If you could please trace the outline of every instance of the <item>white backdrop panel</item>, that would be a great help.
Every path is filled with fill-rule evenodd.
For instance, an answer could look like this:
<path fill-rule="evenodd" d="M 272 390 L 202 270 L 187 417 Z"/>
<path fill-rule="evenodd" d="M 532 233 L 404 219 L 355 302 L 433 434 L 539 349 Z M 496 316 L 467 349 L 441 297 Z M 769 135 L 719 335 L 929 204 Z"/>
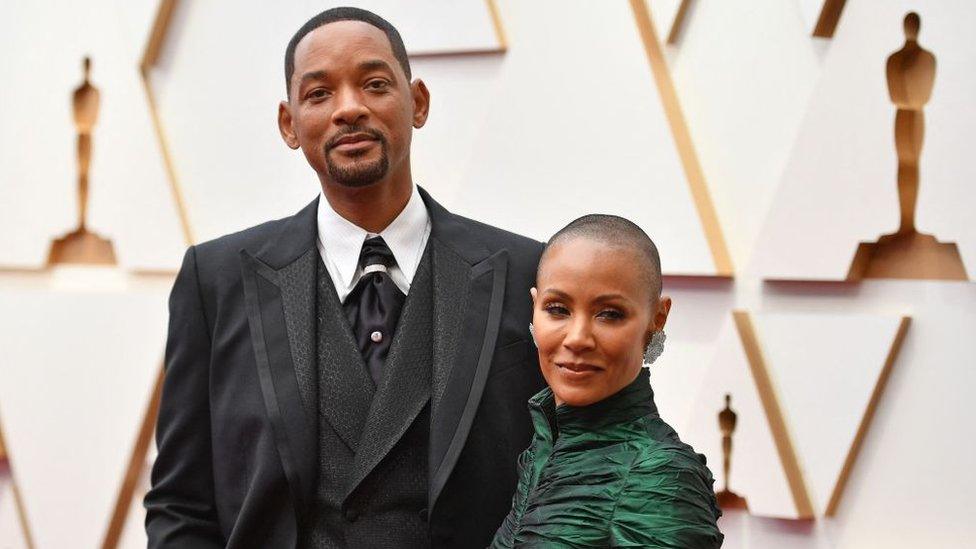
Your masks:
<path fill-rule="evenodd" d="M 511 44 L 499 71 L 497 88 L 488 105 L 489 113 L 452 206 L 461 213 L 542 240 L 579 215 L 596 212 L 620 214 L 638 223 L 653 237 L 661 252 L 666 273 L 714 275 L 715 269 L 638 32 L 633 15 L 627 3 L 553 2 L 499 2 Z"/>
<path fill-rule="evenodd" d="M 758 313 L 751 315 L 764 356 L 782 408 L 784 419 L 792 439 L 815 512 L 822 515 L 841 474 L 842 469 L 883 368 L 901 321 L 901 317 L 854 314 Z"/>
<path fill-rule="evenodd" d="M 163 355 L 166 319 L 166 297 L 172 279 L 162 277 L 146 281 L 134 280 L 105 269 L 71 272 L 71 278 L 79 287 L 66 289 L 56 273 L 47 278 L 5 275 L 0 297 L 0 339 L 0 347 L 5 351 L 0 369 L 0 411 L 3 415 L 5 436 L 14 458 L 15 472 L 37 547 L 94 547 L 102 542 Z"/>
<path fill-rule="evenodd" d="M 746 267 L 773 193 L 777 186 L 820 70 L 819 50 L 824 41 L 810 38 L 810 31 L 804 27 L 795 3 L 781 0 L 751 0 L 744 2 L 690 0 L 690 5 L 679 44 L 665 47 L 672 73 L 730 251 L 735 266 Z"/>

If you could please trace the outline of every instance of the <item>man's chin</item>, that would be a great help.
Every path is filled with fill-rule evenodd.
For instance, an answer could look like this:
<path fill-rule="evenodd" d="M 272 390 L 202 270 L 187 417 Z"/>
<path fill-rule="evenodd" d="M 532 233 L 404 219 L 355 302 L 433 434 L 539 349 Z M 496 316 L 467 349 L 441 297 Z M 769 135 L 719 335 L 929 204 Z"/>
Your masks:
<path fill-rule="evenodd" d="M 370 162 L 356 162 L 339 164 L 337 163 L 329 163 L 328 166 L 331 179 L 340 186 L 352 188 L 359 188 L 369 186 L 379 182 L 387 175 L 388 167 L 385 162 L 379 161 L 374 161 Z"/>

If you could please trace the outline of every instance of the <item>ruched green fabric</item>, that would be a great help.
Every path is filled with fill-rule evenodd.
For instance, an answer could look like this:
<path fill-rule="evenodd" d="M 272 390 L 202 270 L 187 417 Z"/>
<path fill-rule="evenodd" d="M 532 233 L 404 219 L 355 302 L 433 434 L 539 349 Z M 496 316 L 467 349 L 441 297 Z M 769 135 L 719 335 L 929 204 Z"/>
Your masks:
<path fill-rule="evenodd" d="M 721 547 L 723 537 L 716 524 L 720 514 L 713 491 L 713 478 L 702 455 L 696 453 L 658 416 L 646 368 L 633 383 L 607 399 L 586 407 L 557 406 L 548 387 L 528 401 L 536 433 L 529 447 L 519 458 L 519 481 L 510 512 L 494 537 L 492 548 L 549 548 L 628 547 L 705 549 Z"/>

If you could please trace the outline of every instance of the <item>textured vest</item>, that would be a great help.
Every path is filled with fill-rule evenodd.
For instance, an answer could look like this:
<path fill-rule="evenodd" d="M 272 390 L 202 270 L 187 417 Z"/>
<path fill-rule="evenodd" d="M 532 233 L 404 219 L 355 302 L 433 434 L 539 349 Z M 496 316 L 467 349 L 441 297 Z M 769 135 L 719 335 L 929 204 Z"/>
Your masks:
<path fill-rule="evenodd" d="M 318 476 L 314 501 L 300 523 L 299 546 L 314 549 L 337 548 L 417 548 L 430 546 L 426 517 L 428 478 L 429 404 L 433 341 L 433 288 L 429 245 L 414 276 L 379 383 L 375 388 L 357 348 L 328 272 L 319 259 L 316 288 L 316 372 L 297 372 L 303 399 L 310 409 L 317 408 L 318 442 Z"/>

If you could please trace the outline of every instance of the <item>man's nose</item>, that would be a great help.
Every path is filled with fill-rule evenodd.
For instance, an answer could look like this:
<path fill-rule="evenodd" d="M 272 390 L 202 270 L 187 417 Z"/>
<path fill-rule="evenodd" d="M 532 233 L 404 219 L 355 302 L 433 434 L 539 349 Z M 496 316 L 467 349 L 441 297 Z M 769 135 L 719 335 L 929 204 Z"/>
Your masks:
<path fill-rule="evenodd" d="M 364 102 L 362 96 L 357 90 L 347 89 L 343 89 L 338 92 L 335 98 L 336 102 L 336 107 L 332 116 L 334 124 L 355 125 L 359 123 L 368 116 L 369 111 Z"/>

